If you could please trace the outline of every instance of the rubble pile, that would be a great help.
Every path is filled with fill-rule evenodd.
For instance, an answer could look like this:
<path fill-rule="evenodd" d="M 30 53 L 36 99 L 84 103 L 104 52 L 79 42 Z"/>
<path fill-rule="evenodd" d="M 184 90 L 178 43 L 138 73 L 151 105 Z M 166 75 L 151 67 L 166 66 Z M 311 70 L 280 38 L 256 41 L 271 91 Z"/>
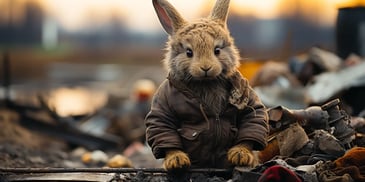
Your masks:
<path fill-rule="evenodd" d="M 312 48 L 307 55 L 290 58 L 289 64 L 267 62 L 252 81 L 259 96 L 269 108 L 270 135 L 267 148 L 257 153 L 262 165 L 250 171 L 260 173 L 262 181 L 350 181 L 365 181 L 365 162 L 363 158 L 365 154 L 364 131 L 365 95 L 358 93 L 364 93 L 365 83 L 365 60 L 355 55 L 351 55 L 344 61 L 332 53 L 318 48 Z M 276 176 L 276 178 L 262 179 L 264 175 Z M 290 180 L 281 178 L 284 174 L 291 176 Z M 274 65 L 279 64 L 281 69 L 271 67 L 267 65 Z"/>
<path fill-rule="evenodd" d="M 249 81 L 253 85 L 255 90 L 267 107 L 285 106 L 291 109 L 302 109 L 312 105 L 321 105 L 333 99 L 338 98 L 341 100 L 341 106 L 350 116 L 357 116 L 365 109 L 364 95 L 362 94 L 365 90 L 365 60 L 357 55 L 352 54 L 347 58 L 343 60 L 331 52 L 315 47 L 306 54 L 299 55 L 291 58 L 285 62 L 279 62 L 269 61 L 263 65 L 254 78 Z"/>
<path fill-rule="evenodd" d="M 348 154 L 358 149 L 365 149 L 363 143 L 364 138 L 357 138 L 355 134 L 359 131 L 351 125 L 351 118 L 342 110 L 338 106 L 341 102 L 337 99 L 320 106 L 313 106 L 300 110 L 291 110 L 281 106 L 274 108 L 268 110 L 270 119 L 271 135 L 268 147 L 264 150 L 259 152 L 259 157 L 264 166 L 268 164 L 271 166 L 281 166 L 291 170 L 304 181 L 327 181 L 331 178 L 339 178 L 343 175 L 332 174 L 337 168 L 342 167 L 338 161 L 346 161 L 345 165 L 357 168 L 365 167 L 365 163 L 361 163 L 361 159 L 358 163 L 349 162 Z M 345 178 L 357 180 L 358 176 L 354 176 L 350 172 Z M 359 150 L 358 155 L 364 155 L 363 151 Z M 329 177 L 327 173 L 332 173 Z"/>

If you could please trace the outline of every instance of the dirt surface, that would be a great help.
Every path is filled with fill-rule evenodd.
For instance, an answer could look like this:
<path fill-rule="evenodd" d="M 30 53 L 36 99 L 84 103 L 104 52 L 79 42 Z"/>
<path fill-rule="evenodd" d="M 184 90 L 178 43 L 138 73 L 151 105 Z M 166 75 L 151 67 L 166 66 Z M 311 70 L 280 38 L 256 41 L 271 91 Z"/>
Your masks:
<path fill-rule="evenodd" d="M 30 130 L 19 124 L 19 118 L 16 112 L 2 109 L 0 109 L 0 168 L 29 167 L 37 168 L 52 167 L 74 168 L 97 167 L 104 167 L 107 165 L 106 160 L 98 161 L 88 160 L 88 162 L 83 162 L 84 154 L 89 153 L 101 153 L 107 160 L 118 154 L 127 157 L 132 162 L 132 166 L 138 168 L 161 168 L 161 161 L 157 161 L 153 156 L 150 148 L 140 143 L 133 143 L 124 150 L 119 149 L 104 151 L 99 151 L 97 150 L 91 151 L 79 146 L 70 145 L 66 142 L 60 139 L 51 137 L 45 134 Z"/>
<path fill-rule="evenodd" d="M 7 110 L 0 110 L 0 168 L 85 168 L 89 168 L 105 167 L 106 164 L 102 162 L 96 163 L 95 162 L 87 163 L 82 162 L 82 156 L 79 151 L 88 151 L 80 147 L 75 147 L 71 148 L 66 142 L 48 136 L 28 129 L 19 124 L 17 113 Z M 119 177 L 113 176 L 113 173 L 109 174 L 101 173 L 79 173 L 75 174 L 59 173 L 23 174 L 0 173 L 0 181 L 7 181 L 29 179 L 35 178 L 44 180 L 53 178 L 69 180 L 73 178 L 87 181 L 90 177 L 93 180 L 101 178 L 110 178 L 114 181 L 136 181 L 178 181 L 175 175 L 172 177 L 163 173 L 156 174 L 152 173 L 144 173 L 140 171 L 136 173 L 122 173 Z M 131 145 L 124 151 L 119 153 L 124 153 L 132 162 L 134 168 L 161 168 L 161 161 L 155 160 L 149 148 L 140 144 L 136 143 Z M 216 177 L 211 177 L 200 174 L 195 174 L 191 176 L 182 176 L 180 182 L 189 177 L 193 181 L 227 181 L 222 178 Z M 103 151 L 110 157 L 116 154 L 116 151 Z M 79 178 L 83 175 L 87 175 L 87 178 Z M 93 174 L 95 178 L 91 177 Z"/>
<path fill-rule="evenodd" d="M 79 162 L 70 162 L 75 160 L 70 154 L 69 156 L 70 149 L 65 142 L 50 137 L 37 132 L 33 132 L 21 126 L 18 121 L 18 117 L 15 112 L 7 110 L 0 110 L 0 124 L 1 128 L 0 133 L 0 162 L 1 160 L 0 167 L 70 167 L 85 166 Z"/>

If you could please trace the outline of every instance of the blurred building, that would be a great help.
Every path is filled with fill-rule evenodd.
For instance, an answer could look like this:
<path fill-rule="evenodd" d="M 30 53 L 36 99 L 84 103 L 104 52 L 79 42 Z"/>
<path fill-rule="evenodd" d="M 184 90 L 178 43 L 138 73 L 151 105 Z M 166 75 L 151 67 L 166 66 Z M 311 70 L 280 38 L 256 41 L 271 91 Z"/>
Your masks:
<path fill-rule="evenodd" d="M 10 54 L 13 78 L 18 79 L 44 78 L 55 74 L 46 72 L 60 70 L 59 66 L 53 70 L 54 66 L 63 65 L 54 63 L 64 62 L 72 64 L 115 64 L 156 65 L 160 66 L 167 35 L 160 26 L 158 19 L 154 13 L 152 4 L 141 4 L 142 0 L 124 3 L 124 7 L 114 8 L 115 4 L 120 5 L 120 1 L 105 1 L 99 0 L 91 1 L 85 0 L 76 2 L 71 0 L 58 1 L 38 0 L 2 0 L 0 4 L 0 51 L 7 50 Z M 335 18 L 337 11 L 334 1 L 322 0 L 272 0 L 256 2 L 245 0 L 232 1 L 231 10 L 228 21 L 229 28 L 243 59 L 267 60 L 265 59 L 284 60 L 299 53 L 307 52 L 311 47 L 316 46 L 332 51 L 336 50 L 336 29 Z M 148 25 L 155 24 L 159 29 L 154 28 L 137 31 L 131 27 L 129 9 L 127 9 L 137 5 L 144 6 L 144 18 L 148 13 Z M 199 8 L 194 9 L 201 12 L 196 14 L 196 18 L 208 15 L 213 1 L 207 0 L 201 0 Z M 60 20 L 67 15 L 81 21 L 77 29 L 70 29 Z M 49 5 L 54 1 L 64 6 L 50 8 Z M 70 14 L 52 14 L 56 9 L 67 9 L 60 12 Z M 264 9 L 250 9 L 258 4 Z M 79 4 L 75 7 L 69 7 L 70 3 Z M 347 39 L 350 44 L 345 47 L 350 48 L 352 40 Z M 338 0 L 335 2 L 344 2 L 352 0 Z M 358 37 L 362 43 L 364 35 Z M 183 5 L 175 1 L 170 1 L 174 4 Z M 85 14 L 77 14 L 79 10 Z M 263 11 L 268 9 L 271 13 Z M 72 15 L 68 10 L 73 10 Z M 104 7 L 99 9 L 100 4 Z M 94 6 L 96 1 L 98 6 Z M 359 32 L 364 32 L 364 28 Z"/>
<path fill-rule="evenodd" d="M 38 44 L 42 42 L 42 24 L 44 19 L 44 15 L 43 11 L 41 7 L 38 3 L 31 1 L 26 1 L 26 3 L 22 4 L 23 16 L 19 17 L 16 17 L 14 11 L 13 13 L 14 8 L 13 7 L 17 1 L 8 1 L 8 14 L 7 19 L 3 19 L 0 23 L 0 40 L 1 44 L 6 45 L 22 44 L 27 45 L 34 44 Z"/>

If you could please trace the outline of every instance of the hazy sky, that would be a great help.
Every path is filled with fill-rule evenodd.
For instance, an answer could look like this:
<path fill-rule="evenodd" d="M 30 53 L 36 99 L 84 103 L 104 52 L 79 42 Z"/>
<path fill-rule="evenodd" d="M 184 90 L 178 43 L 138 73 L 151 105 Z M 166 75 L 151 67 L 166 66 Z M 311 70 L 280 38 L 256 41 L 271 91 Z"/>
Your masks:
<path fill-rule="evenodd" d="M 161 28 L 153 8 L 152 1 L 148 0 L 44 0 L 44 2 L 48 8 L 48 12 L 60 20 L 63 25 L 69 29 L 76 29 L 83 25 L 83 22 L 87 22 L 92 17 L 96 21 L 101 21 L 109 16 L 111 12 L 117 16 L 121 16 L 127 24 L 131 28 L 139 31 L 149 29 L 149 31 L 157 31 Z M 176 0 L 171 3 L 183 13 L 185 17 L 190 18 L 197 16 L 198 11 L 202 6 L 205 0 Z"/>
<path fill-rule="evenodd" d="M 110 18 L 111 14 L 115 17 L 122 19 L 132 30 L 152 32 L 157 31 L 161 31 L 161 27 L 153 8 L 151 0 L 0 0 L 0 19 L 4 19 L 7 14 L 9 1 L 11 2 L 14 9 L 13 12 L 16 12 L 17 6 L 25 2 L 34 1 L 40 2 L 45 8 L 47 14 L 56 19 L 62 26 L 68 30 L 76 30 L 87 25 L 94 25 L 103 22 Z M 231 5 L 230 10 L 238 14 L 254 16 L 260 18 L 268 19 L 290 14 L 299 9 L 310 18 L 317 22 L 327 24 L 332 24 L 335 19 L 338 7 L 342 4 L 347 3 L 360 4 L 365 5 L 365 0 L 231 0 Z M 181 13 L 187 19 L 191 19 L 198 18 L 202 13 L 201 11 L 212 6 L 215 1 L 211 0 L 169 0 Z"/>

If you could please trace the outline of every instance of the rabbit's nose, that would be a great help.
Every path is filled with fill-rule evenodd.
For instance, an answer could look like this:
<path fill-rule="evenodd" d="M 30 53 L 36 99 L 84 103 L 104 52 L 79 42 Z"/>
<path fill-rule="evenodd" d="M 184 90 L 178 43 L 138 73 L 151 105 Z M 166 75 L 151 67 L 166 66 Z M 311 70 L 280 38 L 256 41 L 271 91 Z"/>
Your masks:
<path fill-rule="evenodd" d="M 203 69 L 204 72 L 208 72 L 212 67 L 206 67 L 208 68 L 202 67 L 200 67 L 202 71 Z"/>

